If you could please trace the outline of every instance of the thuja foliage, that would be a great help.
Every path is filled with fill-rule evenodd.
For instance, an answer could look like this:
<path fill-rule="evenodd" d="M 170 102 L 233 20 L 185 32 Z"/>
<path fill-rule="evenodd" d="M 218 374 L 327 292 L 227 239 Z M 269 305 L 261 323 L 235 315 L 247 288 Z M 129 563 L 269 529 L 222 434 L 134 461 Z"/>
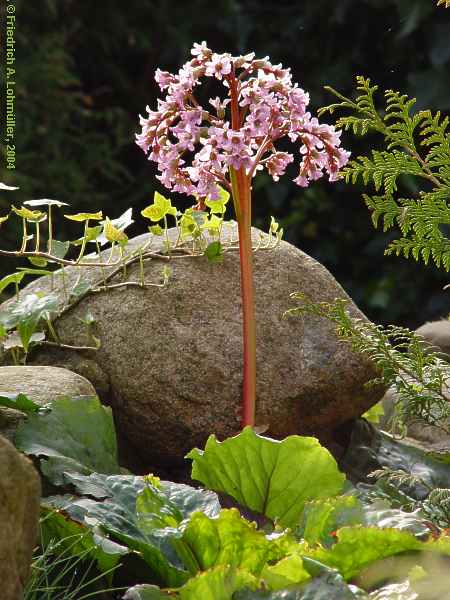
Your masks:
<path fill-rule="evenodd" d="M 342 171 L 341 176 L 348 182 L 355 183 L 360 180 L 366 185 L 372 184 L 378 194 L 364 194 L 365 202 L 371 212 L 375 228 L 382 221 L 384 232 L 397 225 L 402 235 L 390 243 L 386 250 L 386 254 L 410 256 L 427 264 L 432 260 L 437 266 L 450 271 L 450 240 L 446 231 L 450 223 L 450 142 L 449 119 L 439 112 L 433 113 L 428 110 L 414 111 L 415 99 L 411 99 L 397 91 L 387 90 L 384 95 L 386 105 L 380 110 L 374 102 L 377 86 L 372 86 L 369 79 L 357 76 L 357 89 L 360 95 L 354 100 L 347 98 L 331 87 L 326 88 L 341 100 L 321 109 L 319 113 L 349 110 L 351 115 L 340 117 L 336 122 L 337 127 L 364 136 L 371 132 L 378 132 L 384 139 L 385 149 L 371 151 L 350 161 Z M 412 187 L 417 186 L 420 191 L 405 196 L 398 190 L 402 186 L 407 193 L 413 179 Z"/>
<path fill-rule="evenodd" d="M 290 310 L 288 314 L 300 315 L 306 313 L 325 318 L 335 324 L 337 333 L 341 339 L 351 344 L 353 349 L 371 359 L 378 368 L 379 376 L 371 381 L 370 385 L 394 386 L 396 401 L 393 429 L 403 431 L 406 423 L 416 420 L 420 420 L 450 432 L 450 408 L 446 391 L 450 378 L 450 365 L 441 359 L 438 354 L 418 336 L 406 328 L 392 325 L 384 327 L 351 316 L 348 310 L 346 300 L 339 299 L 331 303 L 311 303 L 303 293 L 293 293 L 292 298 L 300 302 L 299 306 Z"/>

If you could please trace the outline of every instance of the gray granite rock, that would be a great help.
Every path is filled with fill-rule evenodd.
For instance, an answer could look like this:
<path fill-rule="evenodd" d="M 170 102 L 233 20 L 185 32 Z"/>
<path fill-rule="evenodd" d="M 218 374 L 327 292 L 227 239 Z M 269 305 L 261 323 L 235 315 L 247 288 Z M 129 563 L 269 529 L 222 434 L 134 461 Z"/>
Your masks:
<path fill-rule="evenodd" d="M 179 459 L 193 446 L 202 446 L 210 433 L 216 433 L 220 439 L 237 433 L 240 427 L 242 372 L 242 327 L 238 252 L 226 252 L 223 263 L 210 263 L 204 258 L 181 257 L 170 260 L 172 275 L 169 285 L 164 288 L 120 288 L 88 296 L 55 322 L 58 333 L 67 344 L 85 344 L 89 342 L 81 320 L 89 312 L 96 319 L 95 333 L 101 342 L 100 350 L 83 353 L 51 348 L 38 349 L 32 356 L 31 363 L 63 366 L 88 377 L 102 397 L 111 404 L 120 430 L 143 460 Z M 325 437 L 338 425 L 361 414 L 380 399 L 382 390 L 364 389 L 364 384 L 375 375 L 371 364 L 351 351 L 348 345 L 339 341 L 330 322 L 311 316 L 282 318 L 285 311 L 294 305 L 288 294 L 301 290 L 314 301 L 332 301 L 338 297 L 348 298 L 351 312 L 356 317 L 365 318 L 332 276 L 322 265 L 287 242 L 282 242 L 273 250 L 258 250 L 254 256 L 257 332 L 257 425 L 268 425 L 267 434 L 278 438 L 297 433 Z M 160 281 L 164 259 L 151 259 L 145 265 L 146 282 Z M 47 277 L 26 286 L 24 293 L 51 289 Z M 90 268 L 84 275 L 91 282 L 101 282 L 102 274 L 99 268 Z M 79 273 L 77 268 L 66 268 L 67 286 L 73 285 Z M 149 238 L 145 235 L 131 240 L 131 249 L 142 245 Z M 129 279 L 138 279 L 138 265 L 131 265 L 127 273 Z M 254 228 L 252 234 L 256 242 L 262 234 Z M 158 239 L 153 247 L 157 251 L 162 243 Z"/>
<path fill-rule="evenodd" d="M 39 405 L 45 405 L 60 396 L 96 395 L 95 389 L 85 378 L 64 368 L 45 366 L 0 366 L 0 394 L 16 394 L 23 393 Z M 12 441 L 19 422 L 24 418 L 24 414 L 17 410 L 0 407 L 0 433 Z"/>
<path fill-rule="evenodd" d="M 28 576 L 33 549 L 37 540 L 40 497 L 40 479 L 30 460 L 18 452 L 10 442 L 0 436 L 0 568 L 1 596 L 2 600 L 22 600 L 24 587 Z"/>

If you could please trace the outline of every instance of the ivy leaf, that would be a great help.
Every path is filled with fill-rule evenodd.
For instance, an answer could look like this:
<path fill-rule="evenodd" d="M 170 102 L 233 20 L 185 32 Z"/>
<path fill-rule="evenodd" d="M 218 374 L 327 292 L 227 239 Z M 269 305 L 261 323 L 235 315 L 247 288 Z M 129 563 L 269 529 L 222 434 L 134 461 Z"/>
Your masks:
<path fill-rule="evenodd" d="M 50 254 L 60 259 L 64 259 L 70 247 L 70 242 L 66 241 L 64 242 L 54 239 L 52 239 L 51 243 Z"/>
<path fill-rule="evenodd" d="M 223 262 L 223 248 L 222 244 L 218 241 L 212 241 L 207 247 L 204 252 L 204 255 L 208 258 L 208 262 L 215 263 Z"/>
<path fill-rule="evenodd" d="M 88 473 L 95 471 L 101 473 L 116 473 L 120 472 L 117 456 L 117 443 L 111 409 L 102 405 L 97 397 L 61 397 L 52 402 L 50 411 L 44 414 L 32 415 L 27 421 L 20 424 L 16 434 L 16 444 L 19 449 L 30 455 L 45 457 L 47 460 L 41 460 L 41 470 L 54 484 L 63 484 L 65 472 Z"/>
<path fill-rule="evenodd" d="M 158 236 L 162 236 L 164 232 L 164 229 L 159 225 L 149 226 L 149 231 L 154 235 Z"/>
<path fill-rule="evenodd" d="M 122 242 L 128 239 L 124 232 L 125 229 L 135 222 L 132 218 L 132 208 L 128 208 L 124 213 L 117 218 L 111 220 L 107 219 L 100 224 L 103 226 L 103 233 L 100 234 L 97 241 L 99 242 L 101 246 L 105 245 L 109 241 L 105 232 L 106 223 L 109 222 L 111 226 L 123 233 Z M 113 240 L 116 241 L 121 241 L 119 240 Z"/>
<path fill-rule="evenodd" d="M 99 241 L 101 236 L 102 231 L 102 227 L 101 225 L 93 227 L 87 227 L 85 232 L 85 236 L 71 242 L 70 243 L 74 246 L 81 246 L 85 238 L 86 243 Z M 105 237 L 104 239 L 104 243 L 108 243 Z"/>
<path fill-rule="evenodd" d="M 21 272 L 17 272 L 12 274 L 11 274 L 4 277 L 0 280 L 0 294 L 10 285 L 14 283 L 15 284 L 19 284 L 22 280 L 25 274 L 25 273 Z"/>
<path fill-rule="evenodd" d="M 48 262 L 47 260 L 41 257 L 28 257 L 29 262 L 34 266 L 42 268 L 47 266 Z M 48 271 L 49 274 L 52 271 Z"/>
<path fill-rule="evenodd" d="M 67 203 L 52 199 L 34 199 L 36 200 L 31 200 L 23 202 L 23 204 L 29 206 L 33 207 L 40 206 L 55 206 L 60 207 L 65 206 L 69 206 L 69 204 Z"/>
<path fill-rule="evenodd" d="M 58 311 L 58 300 L 55 295 L 38 293 L 39 294 L 29 294 L 23 298 L 15 302 L 10 303 L 2 309 L 0 309 L 0 322 L 8 329 L 18 326 L 20 322 L 31 321 L 37 324 L 42 318 L 47 319 Z"/>
<path fill-rule="evenodd" d="M 176 208 L 172 206 L 171 201 L 160 194 L 159 192 L 155 191 L 154 196 L 154 201 L 152 205 L 150 205 L 141 211 L 142 216 L 149 219 L 154 222 L 157 222 L 164 218 L 168 214 L 169 214 L 175 217 L 177 213 Z"/>
<path fill-rule="evenodd" d="M 104 227 L 103 233 L 105 237 L 108 242 L 116 242 L 120 244 L 127 244 L 128 238 L 124 232 L 118 228 L 113 225 L 111 221 L 107 218 L 105 222 Z"/>
<path fill-rule="evenodd" d="M 210 208 L 211 213 L 216 214 L 224 214 L 226 210 L 226 205 L 230 197 L 230 193 L 221 187 L 219 186 L 219 197 L 217 200 L 213 200 L 208 197 L 206 198 L 205 203 L 208 208 Z"/>
<path fill-rule="evenodd" d="M 103 216 L 102 211 L 99 211 L 95 213 L 79 213 L 71 215 L 64 215 L 64 217 L 70 220 L 76 221 L 79 222 L 83 222 L 91 220 L 102 220 Z"/>
<path fill-rule="evenodd" d="M 11 207 L 14 212 L 19 216 L 26 220 L 31 222 L 38 223 L 43 221 L 47 219 L 47 215 L 42 212 L 37 210 L 33 211 L 26 208 L 27 207 L 22 207 L 19 209 L 12 205 Z"/>
<path fill-rule="evenodd" d="M 320 445 L 317 439 L 310 437 L 290 436 L 281 442 L 257 435 L 250 427 L 246 427 L 239 435 L 219 443 L 213 434 L 208 439 L 204 451 L 193 449 L 186 457 L 193 460 L 192 478 L 200 481 L 210 489 L 227 493 L 233 497 L 241 504 L 261 513 L 285 527 L 296 527 L 305 503 L 309 500 L 337 495 L 342 489 L 345 477 L 338 469 L 336 462 L 330 453 Z"/>

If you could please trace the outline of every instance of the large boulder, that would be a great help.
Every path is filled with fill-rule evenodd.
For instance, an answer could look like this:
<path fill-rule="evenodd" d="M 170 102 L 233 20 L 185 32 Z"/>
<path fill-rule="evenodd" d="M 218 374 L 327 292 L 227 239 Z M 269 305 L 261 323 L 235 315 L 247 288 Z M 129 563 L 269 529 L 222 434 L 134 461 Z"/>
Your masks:
<path fill-rule="evenodd" d="M 96 395 L 96 391 L 90 383 L 83 377 L 64 368 L 48 366 L 0 366 L 0 394 L 24 394 L 36 403 L 42 406 L 61 396 L 89 396 Z M 0 407 L 0 434 L 13 441 L 14 435 L 19 423 L 26 416 L 22 412 L 12 409 Z"/>
<path fill-rule="evenodd" d="M 205 257 L 184 257 L 170 259 L 172 275 L 167 287 L 118 287 L 107 292 L 90 294 L 55 322 L 59 336 L 67 344 L 90 344 L 83 321 L 89 312 L 95 320 L 95 335 L 102 341 L 99 350 L 78 352 L 53 348 L 38 349 L 31 358 L 32 364 L 64 366 L 88 378 L 104 400 L 112 405 L 115 418 L 121 432 L 145 461 L 181 459 L 189 448 L 203 445 L 208 435 L 214 432 L 220 439 L 235 434 L 240 430 L 242 373 L 242 326 L 238 251 L 229 251 L 221 263 L 209 263 Z M 353 353 L 348 345 L 339 341 L 331 323 L 311 315 L 283 318 L 285 311 L 294 305 L 288 294 L 300 290 L 314 301 L 332 301 L 338 297 L 348 299 L 350 313 L 356 317 L 365 318 L 329 272 L 319 263 L 287 242 L 281 242 L 274 250 L 258 250 L 254 256 L 257 332 L 257 425 L 267 425 L 267 434 L 279 438 L 292 434 L 309 434 L 325 438 L 340 424 L 361 414 L 380 399 L 382 389 L 365 389 L 364 384 L 375 375 L 373 367 L 364 357 Z M 154 258 L 145 262 L 146 282 L 161 282 L 161 270 L 167 263 L 164 259 Z M 28 285 L 23 292 L 50 291 L 48 276 Z M 101 284 L 103 274 L 99 268 L 89 268 L 83 272 L 87 282 Z M 66 268 L 67 290 L 76 283 L 80 269 Z M 128 280 L 139 279 L 139 264 L 127 268 Z M 129 249 L 135 249 L 149 240 L 146 234 L 131 241 Z M 253 229 L 254 242 L 267 241 L 267 235 Z M 155 253 L 163 247 L 158 237 L 151 248 Z M 176 231 L 170 230 L 171 239 L 175 239 Z"/>
<path fill-rule="evenodd" d="M 29 572 L 33 549 L 37 540 L 40 497 L 40 479 L 30 460 L 18 452 L 10 442 L 0 436 L 0 566 L 1 596 L 2 600 L 22 600 L 24 588 Z"/>

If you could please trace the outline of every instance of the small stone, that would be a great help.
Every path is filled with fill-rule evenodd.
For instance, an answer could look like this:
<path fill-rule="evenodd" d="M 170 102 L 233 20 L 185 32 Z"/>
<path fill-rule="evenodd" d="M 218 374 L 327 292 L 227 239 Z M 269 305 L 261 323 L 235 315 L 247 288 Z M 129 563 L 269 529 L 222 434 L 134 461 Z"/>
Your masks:
<path fill-rule="evenodd" d="M 93 386 L 83 377 L 64 368 L 48 366 L 0 366 L 0 394 L 12 394 L 17 395 L 21 393 L 25 394 L 29 399 L 42 406 L 61 396 L 80 396 L 84 395 L 95 396 L 96 392 Z M 20 422 L 26 417 L 21 411 L 0 407 L 0 433 L 13 442 L 14 435 Z"/>

